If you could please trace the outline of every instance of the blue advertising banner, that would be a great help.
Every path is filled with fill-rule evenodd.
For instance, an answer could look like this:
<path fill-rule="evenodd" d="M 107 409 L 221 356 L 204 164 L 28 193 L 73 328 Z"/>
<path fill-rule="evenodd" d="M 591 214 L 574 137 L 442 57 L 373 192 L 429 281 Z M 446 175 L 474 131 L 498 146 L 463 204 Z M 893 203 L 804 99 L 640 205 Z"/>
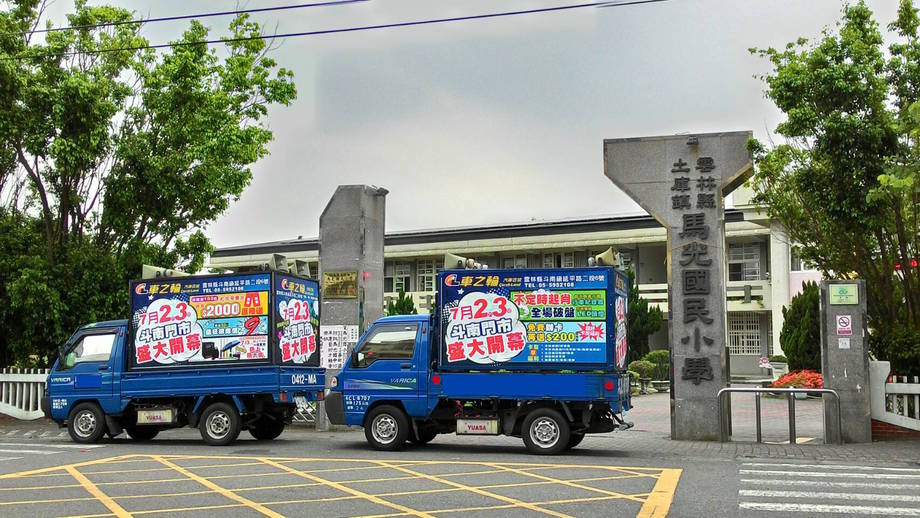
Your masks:
<path fill-rule="evenodd" d="M 275 335 L 281 363 L 310 366 L 319 366 L 320 354 L 318 349 L 317 330 L 319 326 L 319 313 L 320 307 L 318 282 L 280 274 L 276 274 L 274 284 L 274 305 L 276 328 Z"/>
<path fill-rule="evenodd" d="M 164 278 L 132 282 L 132 326 L 133 350 L 132 365 L 141 367 L 162 365 L 216 363 L 227 361 L 254 360 L 269 361 L 268 336 L 269 295 L 271 273 L 181 278 Z"/>
<path fill-rule="evenodd" d="M 444 271 L 439 274 L 439 305 L 441 329 L 440 366 L 449 369 L 523 369 L 538 370 L 551 365 L 555 368 L 594 368 L 625 367 L 625 316 L 626 306 L 625 275 L 610 268 L 589 268 Z M 616 345 L 622 336 L 622 357 Z M 622 310 L 622 328 L 618 317 Z"/>

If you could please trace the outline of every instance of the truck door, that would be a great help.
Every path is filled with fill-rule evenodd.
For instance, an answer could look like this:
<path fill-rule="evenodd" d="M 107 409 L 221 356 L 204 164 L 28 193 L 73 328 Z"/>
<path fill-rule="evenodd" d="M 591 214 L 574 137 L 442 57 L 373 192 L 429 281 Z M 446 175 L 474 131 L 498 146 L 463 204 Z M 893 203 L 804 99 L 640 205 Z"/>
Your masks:
<path fill-rule="evenodd" d="M 376 326 L 357 350 L 352 359 L 352 373 L 345 382 L 344 392 L 370 396 L 370 402 L 387 399 L 401 401 L 410 415 L 416 416 L 425 415 L 426 400 L 420 398 L 418 372 L 419 364 L 415 355 L 419 338 L 419 325 L 415 323 L 388 323 Z"/>
<path fill-rule="evenodd" d="M 75 336 L 58 361 L 50 380 L 52 385 L 49 390 L 52 400 L 52 409 L 69 411 L 75 401 L 84 400 L 92 400 L 98 402 L 105 412 L 117 411 L 117 405 L 113 397 L 115 370 L 115 348 L 121 346 L 124 340 L 124 331 L 116 328 L 80 330 Z"/>

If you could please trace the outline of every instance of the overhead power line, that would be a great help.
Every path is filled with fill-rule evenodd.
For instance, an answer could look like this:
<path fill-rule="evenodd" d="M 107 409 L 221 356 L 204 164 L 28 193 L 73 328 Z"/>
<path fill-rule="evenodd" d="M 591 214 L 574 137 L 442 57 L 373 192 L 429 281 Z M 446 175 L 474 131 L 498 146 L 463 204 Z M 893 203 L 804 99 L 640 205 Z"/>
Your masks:
<path fill-rule="evenodd" d="M 601 1 L 552 7 L 490 13 L 453 17 L 350 27 L 267 35 L 250 36 L 235 38 L 227 38 L 189 42 L 177 42 L 149 45 L 100 49 L 88 51 L 67 52 L 53 55 L 64 57 L 79 55 L 96 54 L 136 50 L 171 48 L 216 44 L 224 44 L 257 40 L 271 40 L 285 38 L 313 36 L 363 31 L 417 26 L 495 18 L 532 14 L 555 12 L 594 7 L 621 7 L 635 5 L 665 2 L 670 0 L 628 0 L 624 1 Z M 5 59 L 24 59 L 35 58 L 43 56 L 23 56 L 11 56 Z"/>
<path fill-rule="evenodd" d="M 267 12 L 316 7 L 322 7 L 365 2 L 370 0 L 337 0 L 331 1 L 279 6 L 260 8 L 244 9 L 183 15 L 131 20 L 118 21 L 52 28 L 37 29 L 23 32 L 23 35 L 38 33 L 46 33 L 73 30 L 91 29 L 134 24 L 146 24 L 150 23 L 224 16 Z"/>

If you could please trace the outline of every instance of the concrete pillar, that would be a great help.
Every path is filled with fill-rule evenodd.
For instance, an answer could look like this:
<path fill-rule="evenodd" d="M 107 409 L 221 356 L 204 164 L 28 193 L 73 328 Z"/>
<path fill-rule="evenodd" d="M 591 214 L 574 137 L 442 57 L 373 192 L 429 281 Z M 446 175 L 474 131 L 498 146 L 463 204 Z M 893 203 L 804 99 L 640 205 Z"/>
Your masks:
<path fill-rule="evenodd" d="M 821 281 L 820 294 L 822 371 L 824 388 L 836 390 L 840 397 L 840 401 L 843 441 L 849 443 L 872 442 L 870 401 L 868 347 L 866 336 L 866 285 L 864 280 L 847 280 L 843 281 Z M 836 430 L 837 412 L 831 396 L 824 396 L 824 409 L 826 438 L 828 442 L 836 442 Z"/>
<path fill-rule="evenodd" d="M 772 334 L 771 355 L 783 354 L 779 340 L 783 323 L 782 307 L 789 303 L 789 284 L 791 256 L 788 236 L 781 224 L 773 222 L 771 226 L 770 241 L 770 284 L 772 307 L 771 306 Z"/>
<path fill-rule="evenodd" d="M 671 438 L 685 440 L 718 440 L 720 434 L 717 392 L 728 384 L 726 344 L 726 271 L 724 197 L 749 177 L 752 171 L 751 156 L 745 147 L 751 132 L 719 133 L 605 140 L 605 174 L 621 189 L 659 221 L 667 230 L 669 302 L 669 325 L 672 373 Z"/>
<path fill-rule="evenodd" d="M 343 336 L 346 331 L 356 328 L 358 337 L 375 321 L 384 314 L 383 298 L 385 206 L 386 189 L 364 185 L 344 185 L 338 187 L 320 217 L 319 244 L 319 276 L 321 284 L 321 309 L 320 336 L 323 337 L 323 330 L 340 329 L 344 332 L 337 336 L 343 342 L 321 344 L 321 347 L 334 347 L 342 345 L 349 347 L 322 366 L 327 368 L 327 385 L 342 367 L 337 358 L 348 358 L 354 345 Z M 320 403 L 316 419 L 317 430 L 328 430 L 328 421 L 322 404 Z"/>

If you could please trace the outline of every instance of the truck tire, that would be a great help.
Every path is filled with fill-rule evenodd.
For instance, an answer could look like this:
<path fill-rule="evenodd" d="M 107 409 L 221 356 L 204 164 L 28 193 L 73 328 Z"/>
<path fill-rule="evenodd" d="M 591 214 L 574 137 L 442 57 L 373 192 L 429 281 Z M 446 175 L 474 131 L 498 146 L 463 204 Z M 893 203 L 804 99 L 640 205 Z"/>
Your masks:
<path fill-rule="evenodd" d="M 410 426 L 409 419 L 401 409 L 389 405 L 382 405 L 373 409 L 367 417 L 365 429 L 365 436 L 370 445 L 377 450 L 386 451 L 395 451 L 402 447 L 410 435 Z"/>
<path fill-rule="evenodd" d="M 146 441 L 151 440 L 157 436 L 160 430 L 154 426 L 148 426 L 136 425 L 134 426 L 127 426 L 125 430 L 132 440 L 139 441 Z"/>
<path fill-rule="evenodd" d="M 559 411 L 549 408 L 538 408 L 527 415 L 524 420 L 521 432 L 524 444 L 531 453 L 542 455 L 551 455 L 559 453 L 567 448 L 570 440 L 570 428 L 568 423 Z"/>
<path fill-rule="evenodd" d="M 432 441 L 438 434 L 437 430 L 432 428 L 428 428 L 420 427 L 417 434 L 413 431 L 410 435 L 408 439 L 411 442 L 415 444 L 422 445 L 426 444 Z"/>
<path fill-rule="evenodd" d="M 106 432 L 105 418 L 102 410 L 97 404 L 88 402 L 77 404 L 70 413 L 68 420 L 68 431 L 71 437 L 74 442 L 86 444 L 98 442 Z"/>
<path fill-rule="evenodd" d="M 250 435 L 257 440 L 272 440 L 278 437 L 284 431 L 285 425 L 283 421 L 264 417 L 256 421 L 249 430 Z"/>
<path fill-rule="evenodd" d="M 571 433 L 566 449 L 571 449 L 575 447 L 581 443 L 585 436 L 585 433 Z"/>
<path fill-rule="evenodd" d="M 241 429 L 240 417 L 235 407 L 227 403 L 221 402 L 217 402 L 209 405 L 202 414 L 199 425 L 199 429 L 203 440 L 208 444 L 214 446 L 221 446 L 233 443 L 237 438 Z"/>

